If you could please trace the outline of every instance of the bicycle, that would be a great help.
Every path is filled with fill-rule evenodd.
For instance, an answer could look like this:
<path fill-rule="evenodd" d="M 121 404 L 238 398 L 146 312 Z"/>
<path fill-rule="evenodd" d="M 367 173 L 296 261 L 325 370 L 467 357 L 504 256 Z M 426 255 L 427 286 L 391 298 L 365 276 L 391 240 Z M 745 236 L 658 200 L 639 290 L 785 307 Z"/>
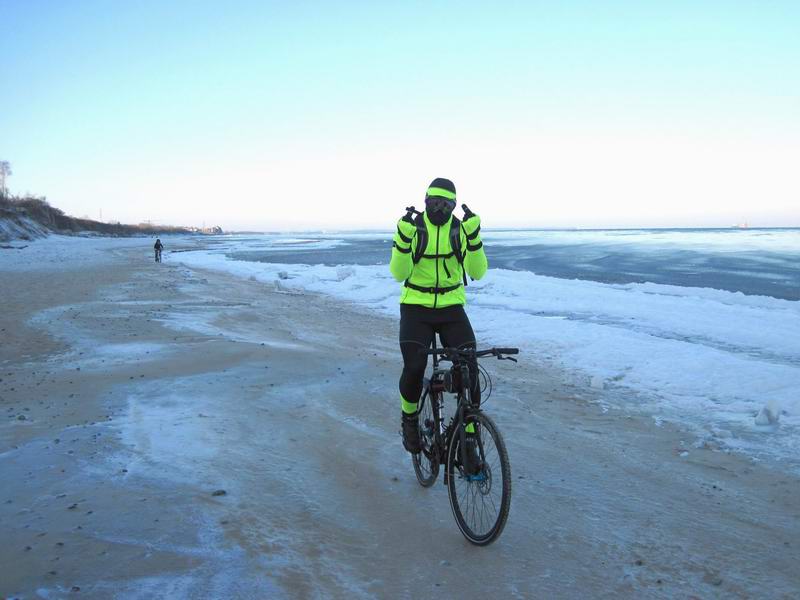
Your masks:
<path fill-rule="evenodd" d="M 450 503 L 458 527 L 468 541 L 479 546 L 489 545 L 500 536 L 508 518 L 511 493 L 511 476 L 509 459 L 504 441 L 493 420 L 473 402 L 473 390 L 481 381 L 471 382 L 469 363 L 479 366 L 475 373 L 482 373 L 490 393 L 480 401 L 484 404 L 491 393 L 491 378 L 477 362 L 478 357 L 495 356 L 500 360 L 517 360 L 506 355 L 518 354 L 518 348 L 492 348 L 483 350 L 448 348 L 437 348 L 435 339 L 430 347 L 419 352 L 434 356 L 432 376 L 424 380 L 424 389 L 417 413 L 420 427 L 421 452 L 411 456 L 418 483 L 429 488 L 437 479 L 441 464 L 445 465 L 443 483 L 447 486 Z M 445 392 L 457 396 L 456 412 L 445 426 L 443 414 Z M 467 436 L 475 436 L 479 465 L 469 465 L 467 453 Z M 440 361 L 452 362 L 451 368 L 440 368 Z M 468 431 L 470 424 L 475 431 Z"/>
<path fill-rule="evenodd" d="M 160 250 L 156 250 L 155 257 L 155 262 L 158 263 L 162 262 L 162 251 Z"/>

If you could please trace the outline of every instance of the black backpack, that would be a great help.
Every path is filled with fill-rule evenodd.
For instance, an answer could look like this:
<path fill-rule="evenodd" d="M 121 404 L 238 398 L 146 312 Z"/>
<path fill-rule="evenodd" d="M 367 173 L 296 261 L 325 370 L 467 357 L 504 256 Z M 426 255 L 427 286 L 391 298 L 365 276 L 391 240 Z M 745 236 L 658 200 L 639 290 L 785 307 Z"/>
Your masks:
<path fill-rule="evenodd" d="M 417 245 L 412 257 L 414 265 L 424 258 L 434 259 L 438 258 L 445 259 L 455 255 L 459 264 L 462 268 L 463 284 L 467 286 L 467 277 L 463 265 L 465 254 L 461 246 L 460 237 L 461 221 L 453 215 L 450 226 L 449 239 L 451 247 L 451 252 L 446 254 L 423 254 L 428 245 L 428 233 L 422 212 L 415 218 Z M 449 278 L 450 274 L 444 261 L 443 266 Z"/>

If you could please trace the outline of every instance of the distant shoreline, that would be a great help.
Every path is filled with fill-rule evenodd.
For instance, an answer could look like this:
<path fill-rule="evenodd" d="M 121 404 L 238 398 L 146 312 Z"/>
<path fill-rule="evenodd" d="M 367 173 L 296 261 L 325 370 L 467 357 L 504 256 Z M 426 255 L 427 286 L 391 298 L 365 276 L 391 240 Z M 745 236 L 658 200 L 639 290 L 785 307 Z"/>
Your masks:
<path fill-rule="evenodd" d="M 118 237 L 127 237 L 141 235 L 165 235 L 169 234 L 192 235 L 218 235 L 224 233 L 220 227 L 203 228 L 161 225 L 146 223 L 135 225 L 116 223 L 107 223 L 69 216 L 59 209 L 50 205 L 44 197 L 27 196 L 23 197 L 2 194 L 0 198 L 0 242 L 19 240 L 27 241 L 47 236 L 51 234 L 72 235 L 88 235 Z"/>

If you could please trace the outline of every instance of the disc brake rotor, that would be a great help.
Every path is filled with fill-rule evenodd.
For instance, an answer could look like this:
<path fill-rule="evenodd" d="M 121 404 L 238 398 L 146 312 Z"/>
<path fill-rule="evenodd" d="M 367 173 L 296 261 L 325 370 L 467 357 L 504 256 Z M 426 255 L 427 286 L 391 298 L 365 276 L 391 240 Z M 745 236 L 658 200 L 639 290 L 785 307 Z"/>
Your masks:
<path fill-rule="evenodd" d="M 492 478 L 491 469 L 488 465 L 484 465 L 480 473 L 479 474 L 480 478 L 475 480 L 477 484 L 479 493 L 484 496 L 490 493 L 492 486 Z"/>

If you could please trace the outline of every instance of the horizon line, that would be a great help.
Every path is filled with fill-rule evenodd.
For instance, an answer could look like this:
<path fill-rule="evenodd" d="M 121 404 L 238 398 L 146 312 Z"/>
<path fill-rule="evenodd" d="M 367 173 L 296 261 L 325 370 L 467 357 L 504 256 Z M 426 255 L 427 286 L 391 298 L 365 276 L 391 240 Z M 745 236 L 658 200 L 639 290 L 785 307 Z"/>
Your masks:
<path fill-rule="evenodd" d="M 610 227 L 581 227 L 577 226 L 565 227 L 481 227 L 482 231 L 491 232 L 520 231 L 640 231 L 644 230 L 651 231 L 681 231 L 704 230 L 740 231 L 763 230 L 787 230 L 800 229 L 800 224 L 796 225 L 776 226 L 756 226 L 740 227 L 735 225 L 727 226 L 664 226 Z M 223 234 L 323 234 L 346 233 L 393 233 L 392 229 L 367 228 L 357 229 L 327 229 L 316 228 L 312 229 L 291 229 L 253 230 L 223 229 Z"/>

